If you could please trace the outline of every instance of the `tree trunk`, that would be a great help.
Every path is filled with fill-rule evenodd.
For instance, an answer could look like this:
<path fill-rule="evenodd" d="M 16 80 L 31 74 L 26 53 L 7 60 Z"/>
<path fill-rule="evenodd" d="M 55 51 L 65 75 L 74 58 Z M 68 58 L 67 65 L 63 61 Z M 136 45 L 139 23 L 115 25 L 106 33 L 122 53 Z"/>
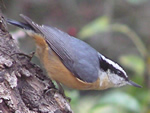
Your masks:
<path fill-rule="evenodd" d="M 30 57 L 26 55 L 22 54 L 20 54 L 21 52 L 15 43 L 11 36 L 7 30 L 7 27 L 5 19 L 0 12 L 0 112 L 5 113 L 58 113 L 72 113 L 72 111 L 69 104 L 63 96 L 56 91 L 55 87 L 50 79 L 45 76 L 40 68 L 34 64 L 30 62 Z"/>

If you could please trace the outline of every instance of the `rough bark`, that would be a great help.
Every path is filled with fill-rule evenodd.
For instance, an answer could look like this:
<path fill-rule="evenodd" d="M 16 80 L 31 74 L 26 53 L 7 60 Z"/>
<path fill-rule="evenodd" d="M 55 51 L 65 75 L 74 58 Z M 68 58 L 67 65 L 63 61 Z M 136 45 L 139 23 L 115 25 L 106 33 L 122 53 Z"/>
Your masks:
<path fill-rule="evenodd" d="M 55 87 L 50 79 L 45 76 L 40 68 L 36 65 L 30 62 L 30 57 L 27 56 L 23 54 L 18 54 L 21 53 L 21 52 L 15 43 L 13 39 L 7 30 L 7 27 L 6 22 L 4 18 L 0 12 L 0 112 L 7 113 L 15 112 L 16 113 L 68 113 L 72 113 L 72 111 L 69 104 L 64 98 L 64 97 L 55 90 Z"/>

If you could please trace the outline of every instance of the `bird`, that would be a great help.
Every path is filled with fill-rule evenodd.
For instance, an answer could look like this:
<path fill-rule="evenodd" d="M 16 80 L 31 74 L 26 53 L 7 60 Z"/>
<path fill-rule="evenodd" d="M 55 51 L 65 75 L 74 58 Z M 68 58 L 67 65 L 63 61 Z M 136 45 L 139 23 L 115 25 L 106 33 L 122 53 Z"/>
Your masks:
<path fill-rule="evenodd" d="M 55 81 L 68 87 L 71 88 L 79 90 L 102 90 L 110 88 L 119 87 L 127 85 L 130 85 L 136 87 L 141 88 L 141 86 L 130 80 L 125 71 L 121 66 L 107 57 L 103 55 L 88 44 L 85 42 L 79 39 L 69 35 L 66 33 L 52 26 L 43 25 L 39 25 L 33 21 L 28 17 L 22 14 L 20 14 L 20 15 L 24 21 L 25 22 L 15 21 L 17 20 L 7 19 L 7 23 L 14 25 L 23 29 L 27 32 L 27 34 L 35 40 L 36 48 L 36 54 L 47 73 L 48 77 Z"/>

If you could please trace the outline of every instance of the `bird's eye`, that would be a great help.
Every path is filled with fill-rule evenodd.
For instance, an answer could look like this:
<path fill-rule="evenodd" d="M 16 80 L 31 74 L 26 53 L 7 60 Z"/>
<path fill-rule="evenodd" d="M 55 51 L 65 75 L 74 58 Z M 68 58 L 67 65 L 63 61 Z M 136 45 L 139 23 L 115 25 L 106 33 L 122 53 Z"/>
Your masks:
<path fill-rule="evenodd" d="M 117 74 L 120 75 L 122 73 L 119 71 L 117 71 Z"/>

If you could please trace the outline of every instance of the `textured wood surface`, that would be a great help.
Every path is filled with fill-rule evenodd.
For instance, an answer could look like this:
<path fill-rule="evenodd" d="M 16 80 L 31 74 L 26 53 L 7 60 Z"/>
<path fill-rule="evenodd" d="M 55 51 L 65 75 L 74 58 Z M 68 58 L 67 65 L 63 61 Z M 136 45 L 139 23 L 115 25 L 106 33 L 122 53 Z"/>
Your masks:
<path fill-rule="evenodd" d="M 7 26 L 4 18 L 1 13 L 0 16 L 0 112 L 7 113 L 15 113 L 13 112 L 20 113 L 68 113 L 72 113 L 72 111 L 69 104 L 64 98 L 64 97 L 55 90 L 55 87 L 50 79 L 45 76 L 40 68 L 36 65 L 30 62 L 30 57 L 27 56 L 23 54 L 20 54 L 21 52 L 11 36 L 7 30 Z"/>

